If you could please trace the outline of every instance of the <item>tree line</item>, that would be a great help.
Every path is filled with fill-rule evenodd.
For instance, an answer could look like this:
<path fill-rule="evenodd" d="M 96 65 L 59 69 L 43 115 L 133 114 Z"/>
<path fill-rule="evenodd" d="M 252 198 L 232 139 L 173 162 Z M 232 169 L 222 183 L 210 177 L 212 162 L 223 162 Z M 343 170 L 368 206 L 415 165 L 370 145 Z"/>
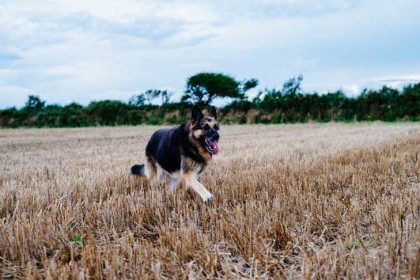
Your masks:
<path fill-rule="evenodd" d="M 200 73 L 187 79 L 186 89 L 180 101 L 176 102 L 171 100 L 173 93 L 167 90 L 151 89 L 132 97 L 126 102 L 115 100 L 94 101 L 86 106 L 74 103 L 63 106 L 55 104 L 48 105 L 36 95 L 30 95 L 24 107 L 17 109 L 16 107 L 0 110 L 0 127 L 76 127 L 105 125 L 174 124 L 180 123 L 188 118 L 192 104 L 198 104 L 204 107 L 208 107 L 217 99 L 223 98 L 231 100 L 229 104 L 219 109 L 219 121 L 223 123 L 292 123 L 312 121 L 324 122 L 335 121 L 372 121 L 377 120 L 393 122 L 398 121 L 420 121 L 420 83 L 411 84 L 399 90 L 384 86 L 380 89 L 374 90 L 363 90 L 357 97 L 348 97 L 340 90 L 323 94 L 313 93 L 304 93 L 301 88 L 302 76 L 292 78 L 285 82 L 281 89 L 268 89 L 262 90 L 253 98 L 248 97 L 247 92 L 258 85 L 258 80 L 254 78 L 249 80 L 237 81 L 231 76 L 219 73 Z M 154 105 L 156 98 L 160 105 Z"/>

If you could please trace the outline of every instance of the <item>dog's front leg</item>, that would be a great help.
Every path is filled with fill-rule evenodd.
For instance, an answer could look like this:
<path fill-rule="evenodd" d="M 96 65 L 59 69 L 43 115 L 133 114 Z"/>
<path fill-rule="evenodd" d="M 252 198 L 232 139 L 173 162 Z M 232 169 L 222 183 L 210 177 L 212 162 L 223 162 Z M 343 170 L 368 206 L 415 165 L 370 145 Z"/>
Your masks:
<path fill-rule="evenodd" d="M 188 172 L 184 174 L 183 173 L 183 177 L 187 185 L 187 186 L 191 186 L 195 192 L 196 192 L 200 195 L 204 202 L 209 202 L 213 200 L 213 196 L 196 178 L 194 173 L 192 172 Z"/>

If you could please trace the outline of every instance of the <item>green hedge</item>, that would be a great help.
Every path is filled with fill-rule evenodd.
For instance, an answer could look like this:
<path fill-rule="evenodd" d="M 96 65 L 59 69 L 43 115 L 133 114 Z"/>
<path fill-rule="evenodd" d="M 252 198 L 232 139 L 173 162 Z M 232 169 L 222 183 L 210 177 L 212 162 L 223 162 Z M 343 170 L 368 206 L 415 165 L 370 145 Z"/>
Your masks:
<path fill-rule="evenodd" d="M 346 96 L 340 91 L 320 95 L 316 94 L 286 93 L 275 90 L 266 90 L 251 101 L 243 100 L 235 101 L 219 109 L 219 122 L 228 124 L 263 123 L 294 123 L 312 121 L 324 122 L 335 121 L 369 121 L 378 120 L 390 122 L 399 121 L 420 121 L 420 83 L 405 87 L 402 92 L 385 86 L 379 90 L 364 90 L 359 96 L 352 98 Z M 125 102 L 112 100 L 96 101 L 84 106 L 74 103 L 65 106 L 55 105 L 47 105 L 36 96 L 30 96 L 25 107 L 20 109 L 12 108 L 0 110 L 0 126 L 4 128 L 29 127 L 67 127 L 133 125 L 145 124 L 156 125 L 169 124 L 167 125 L 178 124 L 188 119 L 192 105 L 184 102 L 165 104 L 161 106 L 151 105 L 136 106 Z"/>

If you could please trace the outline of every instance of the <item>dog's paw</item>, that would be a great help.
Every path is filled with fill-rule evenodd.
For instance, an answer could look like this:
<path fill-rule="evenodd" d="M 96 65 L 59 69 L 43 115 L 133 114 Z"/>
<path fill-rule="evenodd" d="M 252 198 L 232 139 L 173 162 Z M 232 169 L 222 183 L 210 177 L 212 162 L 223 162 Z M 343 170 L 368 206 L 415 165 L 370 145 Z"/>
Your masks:
<path fill-rule="evenodd" d="M 212 194 L 210 193 L 205 194 L 207 195 L 202 196 L 203 202 L 209 202 L 213 201 L 214 198 Z"/>

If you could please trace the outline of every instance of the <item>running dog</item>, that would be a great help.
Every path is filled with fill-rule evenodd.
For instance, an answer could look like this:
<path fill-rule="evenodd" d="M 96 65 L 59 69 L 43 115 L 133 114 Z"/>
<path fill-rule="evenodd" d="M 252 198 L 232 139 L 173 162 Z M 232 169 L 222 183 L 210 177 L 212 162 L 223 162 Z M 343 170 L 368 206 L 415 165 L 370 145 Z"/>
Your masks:
<path fill-rule="evenodd" d="M 213 200 L 213 195 L 197 180 L 198 176 L 206 167 L 210 162 L 213 155 L 217 155 L 219 151 L 218 144 L 220 137 L 218 132 L 219 128 L 216 109 L 212 106 L 208 115 L 205 117 L 199 107 L 195 105 L 192 110 L 191 119 L 174 128 L 157 130 L 151 137 L 146 147 L 146 160 L 145 164 L 131 166 L 131 173 L 134 175 L 146 176 L 150 183 L 154 185 L 165 183 L 169 184 L 170 189 L 172 192 L 182 179 L 185 180 L 186 185 L 192 187 L 193 190 L 199 194 L 204 202 L 209 202 Z"/>

